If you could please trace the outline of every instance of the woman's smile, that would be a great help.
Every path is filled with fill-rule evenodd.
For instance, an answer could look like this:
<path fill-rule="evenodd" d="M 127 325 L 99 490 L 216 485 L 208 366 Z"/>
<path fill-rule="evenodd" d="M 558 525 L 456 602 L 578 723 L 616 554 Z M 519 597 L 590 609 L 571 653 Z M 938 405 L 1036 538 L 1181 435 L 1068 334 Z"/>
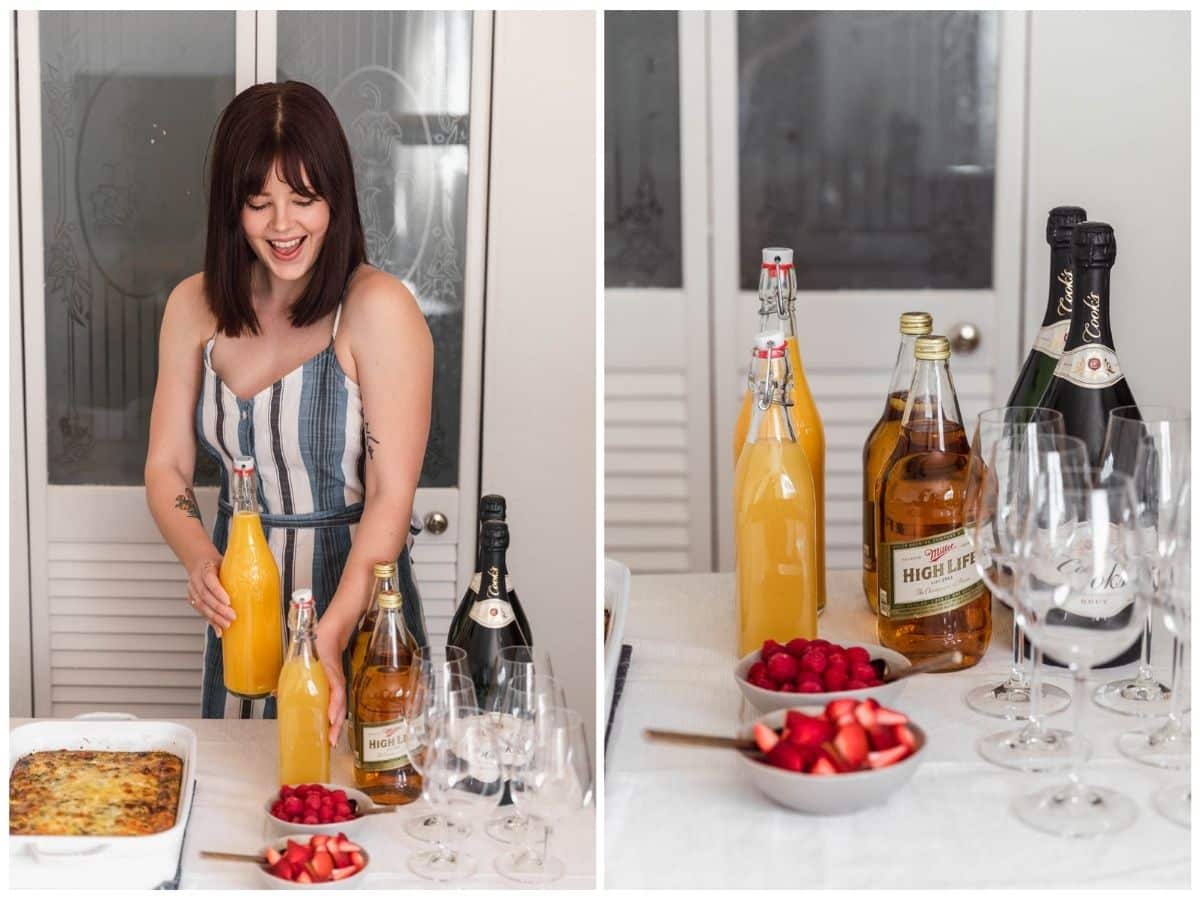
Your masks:
<path fill-rule="evenodd" d="M 306 235 L 287 239 L 266 239 L 274 257 L 281 261 L 292 261 L 299 255 L 302 244 L 306 239 Z"/>

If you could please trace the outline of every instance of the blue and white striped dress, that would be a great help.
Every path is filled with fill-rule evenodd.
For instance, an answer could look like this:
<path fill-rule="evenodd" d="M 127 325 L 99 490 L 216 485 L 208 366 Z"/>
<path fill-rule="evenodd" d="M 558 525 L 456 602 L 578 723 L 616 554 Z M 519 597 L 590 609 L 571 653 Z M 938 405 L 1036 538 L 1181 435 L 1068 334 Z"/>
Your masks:
<path fill-rule="evenodd" d="M 333 349 L 341 312 L 339 304 L 328 347 L 248 400 L 237 397 L 212 368 L 211 354 L 216 334 L 205 344 L 203 381 L 196 408 L 196 427 L 199 443 L 221 466 L 221 486 L 213 542 L 224 554 L 232 510 L 228 498 L 234 457 L 253 456 L 259 479 L 259 506 L 266 538 L 280 571 L 285 622 L 288 601 L 294 589 L 311 588 L 319 616 L 323 614 L 338 585 L 363 508 L 365 459 L 361 394 L 358 385 L 344 372 Z M 227 693 L 224 689 L 221 644 L 210 624 L 206 631 L 203 674 L 202 714 L 206 718 L 275 718 L 274 697 L 251 701 Z M 423 617 L 406 546 L 397 562 L 408 626 L 419 644 L 426 643 Z M 347 670 L 348 653 L 342 663 Z"/>

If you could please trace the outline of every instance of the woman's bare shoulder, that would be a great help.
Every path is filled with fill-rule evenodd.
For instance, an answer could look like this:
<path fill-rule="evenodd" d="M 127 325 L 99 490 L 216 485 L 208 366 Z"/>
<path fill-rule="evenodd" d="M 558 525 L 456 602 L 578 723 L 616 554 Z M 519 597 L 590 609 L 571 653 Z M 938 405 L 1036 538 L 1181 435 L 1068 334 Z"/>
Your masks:
<path fill-rule="evenodd" d="M 203 273 L 196 273 L 180 282 L 169 294 L 163 318 L 163 336 L 182 343 L 195 343 L 202 342 L 211 336 L 216 326 L 216 320 L 211 310 L 204 290 Z"/>
<path fill-rule="evenodd" d="M 364 265 L 353 276 L 347 288 L 342 315 L 343 326 L 361 334 L 387 329 L 424 334 L 428 333 L 420 307 L 414 295 L 402 281 L 389 273 Z"/>

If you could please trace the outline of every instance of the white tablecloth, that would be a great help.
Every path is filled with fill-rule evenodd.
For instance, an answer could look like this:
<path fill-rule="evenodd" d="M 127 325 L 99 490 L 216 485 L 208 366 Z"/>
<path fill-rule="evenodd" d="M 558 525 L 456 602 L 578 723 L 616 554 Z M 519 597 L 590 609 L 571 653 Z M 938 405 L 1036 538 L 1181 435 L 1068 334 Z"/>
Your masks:
<path fill-rule="evenodd" d="M 256 872 L 247 864 L 200 858 L 200 850 L 255 852 L 283 831 L 276 831 L 261 807 L 278 785 L 276 728 L 274 722 L 229 720 L 179 720 L 197 734 L 199 759 L 196 795 L 183 849 L 181 888 L 260 888 Z M 411 873 L 407 867 L 408 856 L 431 847 L 407 836 L 403 828 L 409 819 L 430 808 L 422 799 L 389 816 L 371 817 L 353 837 L 371 854 L 371 867 L 359 885 L 364 889 L 429 888 L 434 884 Z M 595 812 L 592 807 L 559 826 L 552 837 L 551 852 L 565 862 L 567 876 L 553 886 L 570 889 L 586 889 L 595 886 Z M 510 849 L 488 838 L 478 826 L 463 846 L 480 861 L 478 874 L 454 886 L 470 888 L 522 887 L 500 877 L 493 869 L 494 859 Z M 344 744 L 334 756 L 331 777 L 334 783 L 354 785 L 351 760 Z M 10 881 L 22 885 L 37 864 L 14 858 L 10 860 Z M 29 720 L 12 721 L 12 727 Z"/>
<path fill-rule="evenodd" d="M 1161 817 L 1149 803 L 1153 790 L 1188 779 L 1188 773 L 1165 772 L 1124 760 L 1113 745 L 1118 733 L 1150 721 L 1108 713 L 1088 703 L 1082 732 L 1093 742 L 1094 756 L 1084 769 L 1087 780 L 1122 790 L 1138 803 L 1138 820 L 1128 831 L 1090 842 L 1049 836 L 1028 828 L 1008 808 L 1013 797 L 1056 783 L 1063 776 L 1023 774 L 993 767 L 975 754 L 976 738 L 1011 724 L 972 712 L 961 697 L 984 676 L 1004 673 L 1011 661 L 1011 617 L 998 603 L 990 650 L 981 664 L 960 673 L 914 676 L 894 705 L 908 713 L 929 735 L 928 755 L 911 782 L 881 806 L 844 817 L 810 817 L 773 804 L 743 779 L 731 752 L 645 742 L 641 732 L 648 726 L 727 735 L 759 714 L 743 702 L 731 673 L 736 660 L 733 575 L 634 576 L 625 642 L 633 646 L 631 663 L 606 752 L 605 883 L 607 887 L 800 888 L 1188 887 L 1190 875 L 1190 832 Z M 820 619 L 820 635 L 840 642 L 875 641 L 873 617 L 862 598 L 858 572 L 830 572 L 828 607 Z M 1053 716 L 1052 723 L 1070 729 L 1073 711 Z M 1056 673 L 1051 680 L 1069 689 L 1069 679 Z"/>

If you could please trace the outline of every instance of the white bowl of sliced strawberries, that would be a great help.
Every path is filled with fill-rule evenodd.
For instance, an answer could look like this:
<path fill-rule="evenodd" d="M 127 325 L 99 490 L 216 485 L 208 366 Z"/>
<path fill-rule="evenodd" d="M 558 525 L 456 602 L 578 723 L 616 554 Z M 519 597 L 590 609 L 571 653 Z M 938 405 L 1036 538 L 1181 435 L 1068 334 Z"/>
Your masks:
<path fill-rule="evenodd" d="M 894 677 L 910 668 L 911 662 L 901 654 L 876 644 L 848 644 L 844 646 L 824 639 L 811 640 L 796 638 L 783 644 L 770 640 L 741 659 L 734 669 L 735 680 L 748 702 L 761 712 L 770 712 L 803 704 L 824 704 L 837 699 L 861 700 L 870 697 L 883 704 L 893 703 L 904 687 L 904 681 L 884 681 L 884 674 Z"/>
<path fill-rule="evenodd" d="M 369 856 L 361 846 L 340 833 L 335 835 L 315 834 L 297 834 L 284 837 L 263 849 L 266 862 L 260 868 L 264 885 L 274 889 L 312 888 L 317 889 L 341 889 L 355 887 L 369 864 Z"/>
<path fill-rule="evenodd" d="M 761 752 L 738 753 L 754 787 L 779 804 L 810 814 L 827 815 L 845 814 L 883 803 L 912 777 L 921 759 L 926 743 L 926 734 L 903 713 L 883 706 L 871 697 L 861 701 L 850 699 L 835 700 L 823 707 L 809 707 L 775 711 L 758 719 L 747 733 Z"/>

